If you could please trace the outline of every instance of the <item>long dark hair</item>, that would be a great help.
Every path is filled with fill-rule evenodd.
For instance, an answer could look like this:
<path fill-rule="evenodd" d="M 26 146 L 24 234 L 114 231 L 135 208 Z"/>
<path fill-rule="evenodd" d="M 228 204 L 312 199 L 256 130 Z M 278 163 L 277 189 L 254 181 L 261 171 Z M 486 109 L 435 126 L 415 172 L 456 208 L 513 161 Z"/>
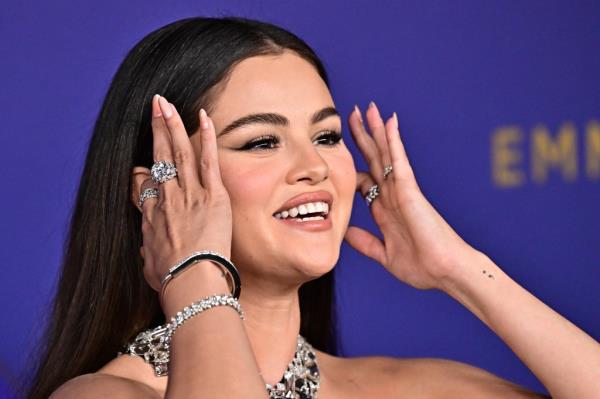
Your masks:
<path fill-rule="evenodd" d="M 329 88 L 326 71 L 313 50 L 294 34 L 272 24 L 238 17 L 208 18 L 199 17 L 180 20 L 162 27 L 143 38 L 128 54 L 115 74 L 97 119 L 89 146 L 65 245 L 61 272 L 56 294 L 43 338 L 32 357 L 33 371 L 22 389 L 28 398 L 46 398 L 63 383 L 76 376 L 96 371 L 113 358 L 121 348 L 141 330 L 164 322 L 164 316 L 158 303 L 156 293 L 145 282 L 142 271 L 143 263 L 139 250 L 142 244 L 141 215 L 131 201 L 131 173 L 134 166 L 152 167 L 151 96 L 160 92 L 179 109 L 188 133 L 198 130 L 198 111 L 202 106 L 209 112 L 219 86 L 237 63 L 252 56 L 282 53 L 286 48 L 293 51 L 312 64 Z M 333 354 L 338 353 L 333 270 L 321 277 L 306 283 L 299 290 L 301 313 L 301 333 L 317 349 Z"/>

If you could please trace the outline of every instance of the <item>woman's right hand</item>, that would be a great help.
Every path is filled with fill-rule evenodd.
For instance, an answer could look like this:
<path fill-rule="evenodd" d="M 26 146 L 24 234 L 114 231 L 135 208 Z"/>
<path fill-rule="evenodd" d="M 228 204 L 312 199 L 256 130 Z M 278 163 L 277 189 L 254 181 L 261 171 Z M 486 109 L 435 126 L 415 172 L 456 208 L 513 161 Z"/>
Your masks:
<path fill-rule="evenodd" d="M 215 251 L 229 258 L 231 257 L 232 215 L 229 195 L 224 186 L 220 174 L 215 129 L 211 118 L 202 109 L 200 113 L 200 127 L 201 143 L 200 162 L 196 162 L 196 157 L 182 121 L 174 106 L 163 97 L 155 95 L 152 101 L 153 162 L 164 161 L 174 162 L 177 169 L 177 177 L 160 184 L 148 179 L 142 185 L 140 192 L 151 187 L 159 188 L 159 197 L 145 199 L 142 209 L 142 222 L 143 244 L 141 251 L 144 262 L 144 276 L 149 285 L 159 292 L 161 285 L 161 280 L 169 268 L 196 251 L 207 250 Z M 197 171 L 200 166 L 200 177 Z"/>

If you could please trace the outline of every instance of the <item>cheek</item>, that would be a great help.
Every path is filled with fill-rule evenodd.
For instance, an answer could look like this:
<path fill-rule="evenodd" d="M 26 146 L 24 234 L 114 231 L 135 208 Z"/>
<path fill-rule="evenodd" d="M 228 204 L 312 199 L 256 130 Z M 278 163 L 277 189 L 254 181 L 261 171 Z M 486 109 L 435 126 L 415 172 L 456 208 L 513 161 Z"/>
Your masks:
<path fill-rule="evenodd" d="M 355 166 L 351 153 L 347 150 L 335 159 L 335 166 L 332 165 L 332 170 L 340 198 L 345 203 L 352 202 L 356 188 L 356 184 L 357 178 Z"/>
<path fill-rule="evenodd" d="M 338 196 L 337 200 L 339 213 L 338 214 L 338 221 L 339 233 L 342 238 L 349 224 L 356 190 L 356 184 L 357 178 L 355 166 L 351 153 L 347 151 L 339 156 L 331 160 L 331 177 L 335 187 Z"/>
<path fill-rule="evenodd" d="M 259 215 L 267 211 L 274 183 L 277 179 L 276 173 L 273 168 L 262 167 L 245 163 L 240 159 L 223 159 L 220 163 L 221 174 L 223 183 L 229 194 L 234 217 L 249 219 L 250 215 Z"/>

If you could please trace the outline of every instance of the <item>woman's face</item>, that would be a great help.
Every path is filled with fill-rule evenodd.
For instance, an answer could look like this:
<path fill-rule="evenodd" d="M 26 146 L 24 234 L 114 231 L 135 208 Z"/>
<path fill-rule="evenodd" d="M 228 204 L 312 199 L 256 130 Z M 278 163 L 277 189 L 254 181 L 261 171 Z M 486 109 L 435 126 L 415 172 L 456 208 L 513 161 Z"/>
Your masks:
<path fill-rule="evenodd" d="M 242 276 L 296 284 L 315 278 L 329 271 L 338 260 L 341 243 L 349 222 L 356 183 L 356 173 L 352 156 L 343 141 L 339 141 L 337 134 L 341 134 L 341 118 L 333 111 L 334 103 L 327 87 L 313 66 L 293 52 L 286 51 L 281 55 L 258 56 L 246 59 L 235 67 L 213 103 L 211 116 L 216 127 L 221 175 L 231 200 L 233 219 L 232 261 L 239 267 Z M 273 215 L 286 208 L 287 201 L 301 194 L 315 192 L 326 195 L 321 199 L 301 202 L 329 202 L 328 220 L 310 228 L 306 222 L 280 219 Z M 249 115 L 267 113 L 276 115 L 236 127 L 226 132 L 225 128 L 235 121 Z M 200 141 L 197 133 L 190 137 L 196 153 L 200 154 Z M 330 112 L 318 112 L 332 106 Z"/>

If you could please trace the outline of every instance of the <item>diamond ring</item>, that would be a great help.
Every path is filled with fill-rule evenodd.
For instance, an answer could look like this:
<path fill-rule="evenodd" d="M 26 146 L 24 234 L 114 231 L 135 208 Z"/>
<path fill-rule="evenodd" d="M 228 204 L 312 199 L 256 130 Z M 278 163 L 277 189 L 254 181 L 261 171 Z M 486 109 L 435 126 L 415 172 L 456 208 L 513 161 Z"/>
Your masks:
<path fill-rule="evenodd" d="M 383 177 L 384 179 L 384 181 L 391 172 L 392 172 L 393 168 L 391 165 L 388 165 L 384 167 Z"/>
<path fill-rule="evenodd" d="M 379 194 L 379 189 L 377 183 L 369 188 L 367 193 L 365 197 L 367 204 L 370 208 L 372 202 L 376 199 Z"/>
<path fill-rule="evenodd" d="M 151 187 L 153 188 L 148 188 L 143 191 L 140 195 L 138 203 L 138 207 L 142 207 L 145 200 L 149 198 L 158 198 L 159 196 L 159 191 L 157 188 Z"/>
<path fill-rule="evenodd" d="M 159 161 L 154 163 L 151 169 L 151 174 L 152 180 L 156 183 L 163 183 L 177 176 L 177 170 L 174 164 L 170 162 L 166 161 Z"/>

